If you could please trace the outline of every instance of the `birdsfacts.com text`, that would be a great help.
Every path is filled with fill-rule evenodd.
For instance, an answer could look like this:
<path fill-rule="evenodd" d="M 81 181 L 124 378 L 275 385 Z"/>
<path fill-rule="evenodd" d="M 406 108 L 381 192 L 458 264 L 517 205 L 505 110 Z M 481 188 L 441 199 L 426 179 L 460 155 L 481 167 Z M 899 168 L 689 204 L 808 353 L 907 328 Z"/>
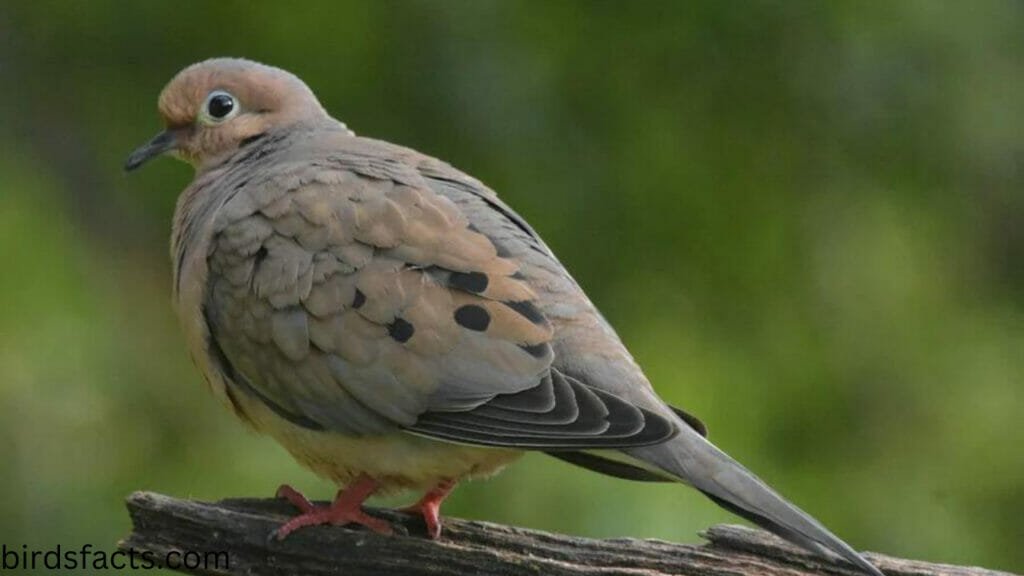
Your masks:
<path fill-rule="evenodd" d="M 206 571 L 227 570 L 230 566 L 230 557 L 228 551 L 169 550 L 165 553 L 129 548 L 109 552 L 95 547 L 91 544 L 85 544 L 78 547 L 70 547 L 59 544 L 47 549 L 34 549 L 26 545 L 14 546 L 0 543 L 0 574 L 10 571 L 37 570 L 121 570 L 184 569 Z"/>

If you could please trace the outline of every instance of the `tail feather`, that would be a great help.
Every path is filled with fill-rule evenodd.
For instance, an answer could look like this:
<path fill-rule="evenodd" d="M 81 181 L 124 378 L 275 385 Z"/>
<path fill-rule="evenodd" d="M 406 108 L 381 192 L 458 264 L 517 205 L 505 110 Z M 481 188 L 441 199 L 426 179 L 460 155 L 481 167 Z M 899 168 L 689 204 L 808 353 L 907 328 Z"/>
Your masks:
<path fill-rule="evenodd" d="M 787 540 L 816 553 L 834 554 L 857 566 L 872 576 L 884 576 L 882 572 L 816 520 L 786 500 L 751 472 L 695 432 L 684 430 L 677 437 L 663 444 L 625 450 L 629 455 L 654 465 L 696 488 L 722 507 L 766 529 Z"/>
<path fill-rule="evenodd" d="M 710 493 L 701 491 L 708 498 L 724 509 L 745 519 L 783 538 L 806 549 L 828 556 L 833 553 L 817 542 L 809 539 L 802 534 L 792 530 L 768 518 L 752 512 Z"/>

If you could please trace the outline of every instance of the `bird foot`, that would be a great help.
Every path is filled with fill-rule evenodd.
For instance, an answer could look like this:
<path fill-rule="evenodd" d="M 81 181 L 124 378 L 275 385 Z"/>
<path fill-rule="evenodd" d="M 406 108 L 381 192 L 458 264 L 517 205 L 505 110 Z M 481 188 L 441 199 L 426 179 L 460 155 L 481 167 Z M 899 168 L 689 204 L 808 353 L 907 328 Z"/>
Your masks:
<path fill-rule="evenodd" d="M 400 509 L 401 512 L 423 516 L 427 534 L 430 539 L 435 540 L 440 537 L 442 525 L 440 518 L 440 507 L 444 499 L 449 495 L 456 485 L 455 481 L 448 480 L 440 483 L 434 488 L 427 492 L 416 504 Z"/>
<path fill-rule="evenodd" d="M 303 527 L 327 524 L 338 525 L 357 524 L 379 534 L 391 535 L 393 530 L 390 524 L 384 520 L 366 514 L 362 509 L 362 503 L 377 489 L 377 483 L 368 477 L 362 476 L 349 486 L 339 492 L 331 506 L 319 507 L 313 504 L 299 492 L 287 485 L 282 485 L 277 492 L 277 497 L 286 499 L 302 512 L 271 533 L 271 537 L 282 540 L 293 532 Z"/>

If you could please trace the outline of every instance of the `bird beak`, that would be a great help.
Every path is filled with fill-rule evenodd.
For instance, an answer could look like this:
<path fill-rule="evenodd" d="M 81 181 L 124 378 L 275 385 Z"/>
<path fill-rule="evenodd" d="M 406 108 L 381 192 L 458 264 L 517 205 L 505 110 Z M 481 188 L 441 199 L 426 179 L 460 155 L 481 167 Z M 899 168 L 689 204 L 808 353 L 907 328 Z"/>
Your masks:
<path fill-rule="evenodd" d="M 178 144 L 178 140 L 175 133 L 168 129 L 160 133 L 148 142 L 132 152 L 125 162 L 124 169 L 127 172 L 134 170 L 149 160 L 155 157 L 177 148 Z"/>

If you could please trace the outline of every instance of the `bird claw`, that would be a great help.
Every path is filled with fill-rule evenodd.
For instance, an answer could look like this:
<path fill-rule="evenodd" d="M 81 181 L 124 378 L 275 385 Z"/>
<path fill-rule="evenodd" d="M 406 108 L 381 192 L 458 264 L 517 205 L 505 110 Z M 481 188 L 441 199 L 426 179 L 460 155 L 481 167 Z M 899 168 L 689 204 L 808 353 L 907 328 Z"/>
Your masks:
<path fill-rule="evenodd" d="M 280 486 L 275 494 L 279 498 L 284 498 L 300 510 L 300 514 L 294 517 L 271 533 L 267 538 L 280 541 L 293 532 L 303 527 L 327 524 L 340 525 L 358 524 L 378 534 L 391 535 L 394 531 L 391 525 L 386 521 L 366 514 L 362 509 L 361 504 L 376 487 L 376 483 L 368 478 L 360 478 L 349 490 L 341 491 L 331 506 L 316 506 L 300 493 L 287 485 Z"/>
<path fill-rule="evenodd" d="M 282 484 L 277 490 L 275 494 L 275 498 L 282 498 L 286 500 L 303 513 L 308 513 L 316 508 L 305 496 L 287 484 Z"/>
<path fill-rule="evenodd" d="M 327 524 L 342 526 L 356 524 L 378 534 L 391 535 L 395 532 L 387 521 L 368 515 L 360 509 L 337 508 L 333 507 L 318 507 L 309 512 L 305 512 L 293 518 L 271 533 L 271 538 L 281 541 L 293 532 L 303 527 Z"/>
<path fill-rule="evenodd" d="M 442 524 L 439 517 L 439 506 L 430 506 L 419 502 L 418 504 L 402 508 L 397 511 L 422 517 L 426 528 L 426 533 L 429 539 L 434 540 L 439 539 L 441 532 Z"/>
<path fill-rule="evenodd" d="M 441 534 L 442 524 L 440 517 L 440 507 L 442 502 L 450 493 L 455 486 L 456 482 L 448 480 L 440 483 L 422 497 L 416 504 L 401 509 L 398 511 L 421 516 L 425 522 L 427 535 L 431 540 L 438 540 Z"/>

